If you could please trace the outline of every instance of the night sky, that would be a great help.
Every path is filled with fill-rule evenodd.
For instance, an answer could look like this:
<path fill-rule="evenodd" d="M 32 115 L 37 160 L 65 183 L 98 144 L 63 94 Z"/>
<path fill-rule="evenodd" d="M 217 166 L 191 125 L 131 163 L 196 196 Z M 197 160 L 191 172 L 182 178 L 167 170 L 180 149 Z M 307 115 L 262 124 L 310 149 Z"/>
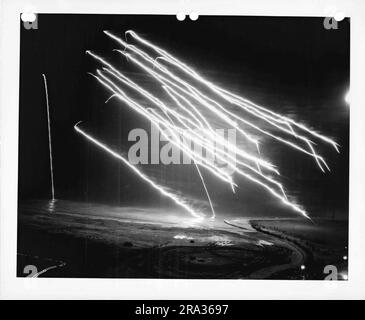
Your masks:
<path fill-rule="evenodd" d="M 178 21 L 175 16 L 109 15 L 62 15 L 38 14 L 38 30 L 26 30 L 20 22 L 21 41 L 20 58 L 19 167 L 19 200 L 48 198 L 50 194 L 49 164 L 46 105 L 42 73 L 47 75 L 51 114 L 56 198 L 122 205 L 157 206 L 173 206 L 170 202 L 146 185 L 123 165 L 86 141 L 74 131 L 73 126 L 80 120 L 84 121 L 83 128 L 106 141 L 117 150 L 128 150 L 127 134 L 133 128 L 149 128 L 149 124 L 116 101 L 105 104 L 110 95 L 88 73 L 101 66 L 84 52 L 88 49 L 117 63 L 119 68 L 150 89 L 151 81 L 130 64 L 111 51 L 119 46 L 104 34 L 102 30 L 109 30 L 124 37 L 123 33 L 131 29 L 162 47 L 196 69 L 210 80 L 257 103 L 293 118 L 334 139 L 342 146 L 340 155 L 324 143 L 317 148 L 324 155 L 331 169 L 330 173 L 323 174 L 312 159 L 268 139 L 263 142 L 263 154 L 277 164 L 289 195 L 314 215 L 348 218 L 348 158 L 349 136 L 349 107 L 343 99 L 349 87 L 349 20 L 341 21 L 337 30 L 325 30 L 322 18 L 248 17 L 236 17 L 200 16 L 197 21 Z M 278 204 L 276 199 L 266 192 L 245 181 L 240 182 L 242 188 L 233 196 L 229 187 L 217 182 L 216 178 L 204 173 L 216 206 L 222 211 L 244 216 L 283 214 L 290 212 Z M 193 166 L 170 165 L 147 165 L 143 170 L 166 186 L 195 198 L 205 200 L 202 188 Z"/>

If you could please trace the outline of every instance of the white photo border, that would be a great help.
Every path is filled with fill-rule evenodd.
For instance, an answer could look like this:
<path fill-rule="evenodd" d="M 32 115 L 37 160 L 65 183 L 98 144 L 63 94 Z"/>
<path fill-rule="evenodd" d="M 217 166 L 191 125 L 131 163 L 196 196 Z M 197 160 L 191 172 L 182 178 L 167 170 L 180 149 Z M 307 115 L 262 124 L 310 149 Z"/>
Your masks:
<path fill-rule="evenodd" d="M 364 208 L 365 154 L 364 150 L 365 126 L 365 110 L 362 97 L 365 81 L 365 2 L 354 0 L 335 0 L 327 1 L 305 0 L 249 0 L 245 1 L 187 0 L 137 0 L 129 1 L 65 0 L 58 2 L 43 0 L 0 0 L 0 177 L 0 298 L 5 299 L 365 299 L 365 212 Z M 324 17 L 334 9 L 342 12 L 351 19 L 350 80 L 351 85 L 350 148 L 349 246 L 349 281 L 329 281 L 259 280 L 180 280 L 158 279 L 82 279 L 16 278 L 18 167 L 18 122 L 19 108 L 20 16 L 21 12 L 50 13 L 136 14 L 164 14 L 175 15 L 179 12 L 189 13 L 194 11 L 200 15 L 290 16 L 311 16 Z"/>

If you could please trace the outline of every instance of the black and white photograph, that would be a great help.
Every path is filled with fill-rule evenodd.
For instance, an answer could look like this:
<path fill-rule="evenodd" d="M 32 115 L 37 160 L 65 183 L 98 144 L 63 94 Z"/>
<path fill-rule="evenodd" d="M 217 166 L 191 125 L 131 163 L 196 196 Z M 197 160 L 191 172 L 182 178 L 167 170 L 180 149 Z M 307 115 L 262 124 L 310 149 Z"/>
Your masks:
<path fill-rule="evenodd" d="M 348 277 L 349 170 L 350 56 L 350 18 L 345 18 L 334 27 L 322 17 L 217 16 L 186 17 L 185 22 L 168 15 L 48 14 L 34 15 L 34 22 L 25 22 L 19 17 L 20 43 L 17 246 L 17 277 L 70 278 L 229 279 L 330 280 L 346 281 Z"/>

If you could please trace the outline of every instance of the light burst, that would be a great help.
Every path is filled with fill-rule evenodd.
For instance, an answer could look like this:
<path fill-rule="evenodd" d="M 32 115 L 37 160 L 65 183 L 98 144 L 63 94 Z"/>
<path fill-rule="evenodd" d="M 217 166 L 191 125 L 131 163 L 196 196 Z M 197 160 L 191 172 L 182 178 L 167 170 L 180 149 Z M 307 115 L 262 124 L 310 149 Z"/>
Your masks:
<path fill-rule="evenodd" d="M 193 161 L 203 185 L 211 208 L 211 218 L 215 217 L 213 205 L 200 168 L 204 169 L 215 177 L 231 186 L 233 193 L 238 186 L 233 177 L 240 176 L 262 187 L 284 204 L 305 217 L 310 218 L 303 208 L 290 200 L 280 182 L 272 177 L 281 175 L 275 165 L 261 156 L 259 142 L 248 130 L 275 140 L 314 159 L 321 171 L 330 170 L 323 157 L 317 153 L 316 148 L 318 141 L 329 145 L 339 152 L 338 145 L 335 141 L 287 117 L 220 87 L 201 76 L 198 72 L 155 44 L 143 38 L 131 29 L 124 34 L 132 39 L 135 44 L 131 44 L 109 31 L 103 32 L 122 47 L 115 51 L 155 80 L 169 99 L 169 102 L 137 84 L 115 66 L 100 56 L 90 51 L 85 52 L 102 64 L 92 76 L 111 93 L 111 98 L 117 98 L 127 107 L 143 116 L 156 126 L 164 138 L 179 149 Z M 197 211 L 185 201 L 165 188 L 157 184 L 135 166 L 130 164 L 126 158 L 110 149 L 107 145 L 86 133 L 76 123 L 75 130 L 96 145 L 120 160 L 151 186 L 183 208 L 193 216 L 201 218 L 203 214 Z M 216 133 L 211 122 L 212 117 L 237 131 L 240 136 L 253 146 L 256 153 L 250 152 L 245 148 L 229 142 Z M 180 141 L 182 135 L 187 136 L 189 140 L 207 151 L 215 154 L 217 160 L 224 163 L 232 170 L 233 174 L 229 174 L 225 168 L 217 164 L 215 160 L 204 157 L 194 149 Z M 150 104 L 146 107 L 127 93 L 126 89 L 132 90 Z M 266 126 L 259 125 L 262 121 Z"/>

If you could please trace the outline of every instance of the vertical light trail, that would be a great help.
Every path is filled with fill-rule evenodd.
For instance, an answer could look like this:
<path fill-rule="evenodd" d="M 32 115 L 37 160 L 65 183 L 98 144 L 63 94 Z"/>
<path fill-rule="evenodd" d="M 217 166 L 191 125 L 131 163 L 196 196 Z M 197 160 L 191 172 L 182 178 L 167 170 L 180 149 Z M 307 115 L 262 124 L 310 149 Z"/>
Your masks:
<path fill-rule="evenodd" d="M 51 181 L 51 188 L 52 200 L 55 200 L 54 182 L 53 167 L 52 147 L 51 134 L 50 114 L 49 106 L 48 89 L 46 75 L 42 73 L 44 83 L 46 100 L 47 115 L 48 131 L 49 152 L 50 169 Z"/>

